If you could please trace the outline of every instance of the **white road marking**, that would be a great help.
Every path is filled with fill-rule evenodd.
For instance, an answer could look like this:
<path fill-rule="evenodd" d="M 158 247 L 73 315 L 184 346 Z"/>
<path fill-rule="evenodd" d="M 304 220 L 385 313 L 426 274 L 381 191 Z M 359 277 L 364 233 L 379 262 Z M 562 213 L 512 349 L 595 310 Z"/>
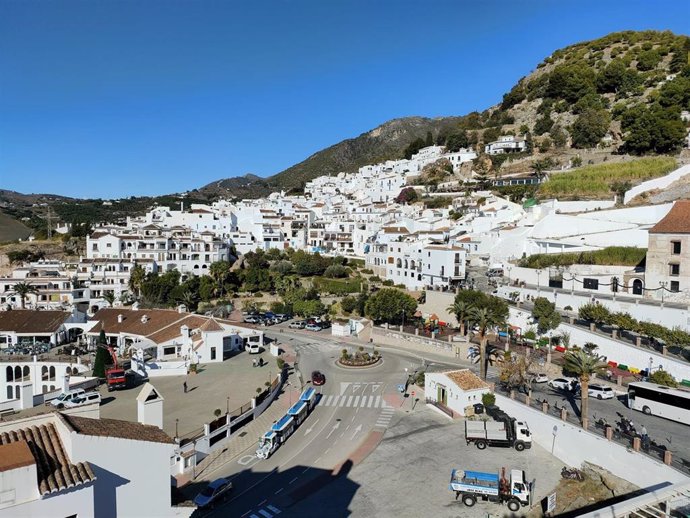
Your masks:
<path fill-rule="evenodd" d="M 351 405 L 351 401 L 352 403 L 353 396 L 349 396 L 347 402 L 345 406 L 350 407 Z"/>
<path fill-rule="evenodd" d="M 252 514 L 249 518 L 259 518 L 256 514 Z"/>
<path fill-rule="evenodd" d="M 313 429 L 319 421 L 318 417 L 316 420 L 317 421 L 312 422 L 310 427 L 305 430 L 305 436 L 312 432 L 313 430 Z"/>
<path fill-rule="evenodd" d="M 375 400 L 375 396 L 372 395 L 369 400 L 367 406 L 369 408 L 371 408 Z"/>
<path fill-rule="evenodd" d="M 340 426 L 340 421 L 336 421 L 336 423 L 334 424 L 332 429 L 327 436 L 328 439 Z"/>
<path fill-rule="evenodd" d="M 294 477 L 289 483 L 289 484 L 293 484 L 296 480 L 297 482 L 298 477 Z"/>
<path fill-rule="evenodd" d="M 355 429 L 353 435 L 352 433 L 351 441 L 362 429 L 362 424 L 359 424 Z"/>
<path fill-rule="evenodd" d="M 379 407 L 380 406 L 381 396 L 378 396 L 377 394 L 376 399 L 375 407 Z"/>
<path fill-rule="evenodd" d="M 258 506 L 260 506 L 264 505 L 267 501 L 265 498 L 264 500 L 259 503 Z"/>
<path fill-rule="evenodd" d="M 261 509 L 257 512 L 266 518 L 272 518 L 273 515 L 269 512 L 262 509 Z"/>
<path fill-rule="evenodd" d="M 277 490 L 274 494 L 276 495 L 283 491 L 284 489 L 285 488 L 281 488 Z"/>
<path fill-rule="evenodd" d="M 366 403 L 369 396 L 365 395 L 363 397 L 362 395 L 361 404 L 358 406 L 365 407 L 366 405 Z"/>
<path fill-rule="evenodd" d="M 333 395 L 328 395 L 325 399 L 322 405 L 329 406 L 331 401 L 332 401 Z"/>
<path fill-rule="evenodd" d="M 340 382 L 340 395 L 343 395 L 347 390 L 351 383 L 347 382 Z"/>
<path fill-rule="evenodd" d="M 267 508 L 273 512 L 275 514 L 280 514 L 281 512 L 280 510 L 272 505 L 268 505 Z"/>
<path fill-rule="evenodd" d="M 354 407 L 357 407 L 359 404 L 360 396 L 355 396 L 353 404 Z"/>

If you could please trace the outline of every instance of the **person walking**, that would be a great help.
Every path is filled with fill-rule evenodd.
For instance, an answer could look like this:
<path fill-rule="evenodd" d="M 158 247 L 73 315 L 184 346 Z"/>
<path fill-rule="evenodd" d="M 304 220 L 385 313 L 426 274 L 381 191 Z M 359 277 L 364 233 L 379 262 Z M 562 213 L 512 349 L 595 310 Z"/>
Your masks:
<path fill-rule="evenodd" d="M 187 383 L 185 380 L 183 383 L 183 387 L 184 393 L 187 393 L 188 392 L 188 388 Z"/>

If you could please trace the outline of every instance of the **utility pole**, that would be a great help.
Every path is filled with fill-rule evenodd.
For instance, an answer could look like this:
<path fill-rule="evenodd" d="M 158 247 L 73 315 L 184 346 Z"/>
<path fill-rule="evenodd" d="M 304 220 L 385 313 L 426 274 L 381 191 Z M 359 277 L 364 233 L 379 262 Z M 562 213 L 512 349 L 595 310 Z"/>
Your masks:
<path fill-rule="evenodd" d="M 48 205 L 47 208 L 47 212 L 44 218 L 46 220 L 47 228 L 47 236 L 48 240 L 52 240 L 52 220 L 53 218 L 50 205 Z"/>

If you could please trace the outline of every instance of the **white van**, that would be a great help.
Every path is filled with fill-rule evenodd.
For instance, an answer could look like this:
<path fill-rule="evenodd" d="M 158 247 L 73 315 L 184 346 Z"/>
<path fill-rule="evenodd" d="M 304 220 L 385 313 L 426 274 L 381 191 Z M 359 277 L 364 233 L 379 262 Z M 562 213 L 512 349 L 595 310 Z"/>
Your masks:
<path fill-rule="evenodd" d="M 81 397 L 86 393 L 84 389 L 76 389 L 70 391 L 61 393 L 59 397 L 49 402 L 50 404 L 58 408 L 64 408 L 68 402 L 70 403 L 77 398 Z"/>
<path fill-rule="evenodd" d="M 97 403 L 100 405 L 101 400 L 101 396 L 99 392 L 94 391 L 92 392 L 84 393 L 84 394 L 68 401 L 64 402 L 64 408 L 70 408 Z"/>
<path fill-rule="evenodd" d="M 245 347 L 245 350 L 250 354 L 258 354 L 262 352 L 262 349 L 259 343 L 248 342 Z"/>

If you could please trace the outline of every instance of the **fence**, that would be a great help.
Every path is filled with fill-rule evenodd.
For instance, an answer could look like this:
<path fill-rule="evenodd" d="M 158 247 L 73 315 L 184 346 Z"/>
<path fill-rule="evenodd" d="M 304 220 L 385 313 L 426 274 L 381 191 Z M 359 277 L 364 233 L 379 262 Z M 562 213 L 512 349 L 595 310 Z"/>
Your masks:
<path fill-rule="evenodd" d="M 622 430 L 621 423 L 609 423 L 602 419 L 594 418 L 588 422 L 585 429 L 580 422 L 579 411 L 573 402 L 550 405 L 547 401 L 529 397 L 528 394 L 509 390 L 503 386 L 497 385 L 494 390 L 517 403 L 520 403 L 542 413 L 543 414 L 569 424 L 579 429 L 586 430 L 596 436 L 603 437 L 625 448 L 638 452 L 646 457 L 666 463 L 686 475 L 690 477 L 690 459 L 683 458 L 679 455 L 674 455 L 662 444 L 660 445 L 648 439 L 645 442 L 639 434 L 633 435 Z"/>

